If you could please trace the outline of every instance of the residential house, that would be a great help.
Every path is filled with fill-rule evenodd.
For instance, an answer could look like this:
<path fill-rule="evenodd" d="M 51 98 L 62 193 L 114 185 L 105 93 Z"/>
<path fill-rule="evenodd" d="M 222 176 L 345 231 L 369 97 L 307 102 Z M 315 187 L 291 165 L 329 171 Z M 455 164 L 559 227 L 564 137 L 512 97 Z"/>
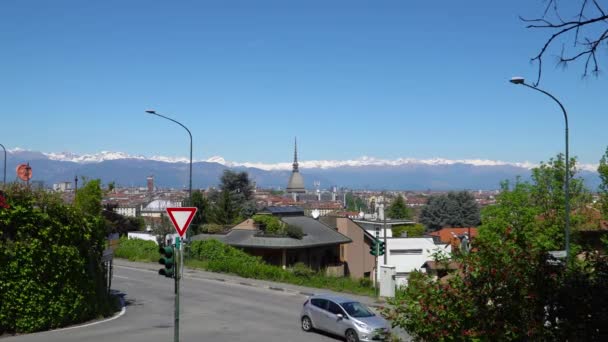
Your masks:
<path fill-rule="evenodd" d="M 376 258 L 369 253 L 374 240 L 374 236 L 350 219 L 345 217 L 326 216 L 318 218 L 320 221 L 335 229 L 353 241 L 349 244 L 344 244 L 340 246 L 340 260 L 345 264 L 345 275 L 349 276 L 356 279 L 363 278 L 372 278 L 374 273 Z"/>
<path fill-rule="evenodd" d="M 378 257 L 379 266 L 384 265 L 395 266 L 396 271 L 396 275 L 395 279 L 398 286 L 406 286 L 411 272 L 416 271 L 422 271 L 422 266 L 428 261 L 433 259 L 433 253 L 443 253 L 448 256 L 451 252 L 451 245 L 440 244 L 436 244 L 432 238 L 387 238 L 385 249 L 386 255 Z"/>
<path fill-rule="evenodd" d="M 300 261 L 315 270 L 326 269 L 334 275 L 344 275 L 344 265 L 340 260 L 340 245 L 352 243 L 351 239 L 321 222 L 310 217 L 304 216 L 304 210 L 300 207 L 266 207 L 260 213 L 274 215 L 286 224 L 299 227 L 304 234 L 301 240 L 286 236 L 268 236 L 251 221 L 246 221 L 234 227 L 225 235 L 200 234 L 192 237 L 193 240 L 217 239 L 229 245 L 239 248 L 252 255 L 259 256 L 268 263 L 286 268 Z"/>

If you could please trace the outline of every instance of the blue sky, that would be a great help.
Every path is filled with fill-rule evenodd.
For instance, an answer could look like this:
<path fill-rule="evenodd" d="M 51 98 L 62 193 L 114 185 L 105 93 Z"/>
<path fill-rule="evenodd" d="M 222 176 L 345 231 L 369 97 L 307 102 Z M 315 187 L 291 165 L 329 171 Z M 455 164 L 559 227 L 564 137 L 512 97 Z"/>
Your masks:
<path fill-rule="evenodd" d="M 19 147 L 47 152 L 95 153 L 104 150 L 146 155 L 187 156 L 189 139 L 181 127 L 160 118 L 143 114 L 150 107 L 186 124 L 194 135 L 194 159 L 203 159 L 218 155 L 233 161 L 279 162 L 291 160 L 293 136 L 298 136 L 300 158 L 308 160 L 356 158 L 365 155 L 380 158 L 409 158 L 490 159 L 517 162 L 546 160 L 564 149 L 562 112 L 549 98 L 506 82 L 515 74 L 533 80 L 537 69 L 528 61 L 544 43 L 548 32 L 526 30 L 517 17 L 541 14 L 544 1 L 149 1 L 4 1 L 0 6 L 0 142 L 9 148 Z M 584 163 L 597 163 L 608 144 L 605 131 L 608 124 L 608 77 L 581 79 L 582 64 L 571 64 L 566 71 L 554 66 L 555 49 L 547 59 L 541 86 L 562 100 L 570 115 L 571 153 Z M 600 61 L 607 67 L 608 56 Z"/>

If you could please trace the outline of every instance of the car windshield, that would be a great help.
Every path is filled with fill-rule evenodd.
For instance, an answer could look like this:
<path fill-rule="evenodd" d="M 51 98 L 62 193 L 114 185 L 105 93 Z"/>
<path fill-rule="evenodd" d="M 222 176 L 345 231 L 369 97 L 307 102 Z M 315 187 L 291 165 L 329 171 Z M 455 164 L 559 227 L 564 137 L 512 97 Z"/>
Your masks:
<path fill-rule="evenodd" d="M 362 304 L 358 302 L 349 302 L 345 303 L 342 303 L 342 306 L 350 316 L 355 317 L 370 317 L 375 315 L 375 314 Z"/>

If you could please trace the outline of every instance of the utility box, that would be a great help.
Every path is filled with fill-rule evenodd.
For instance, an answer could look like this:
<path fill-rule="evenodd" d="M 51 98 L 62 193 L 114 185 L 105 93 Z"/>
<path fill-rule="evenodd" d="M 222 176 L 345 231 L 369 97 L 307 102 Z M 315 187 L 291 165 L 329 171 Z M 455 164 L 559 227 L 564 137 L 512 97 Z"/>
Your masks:
<path fill-rule="evenodd" d="M 379 297 L 394 297 L 395 295 L 396 280 L 395 279 L 396 274 L 396 270 L 395 266 L 385 265 L 381 265 L 380 268 L 379 283 L 380 281 Z"/>

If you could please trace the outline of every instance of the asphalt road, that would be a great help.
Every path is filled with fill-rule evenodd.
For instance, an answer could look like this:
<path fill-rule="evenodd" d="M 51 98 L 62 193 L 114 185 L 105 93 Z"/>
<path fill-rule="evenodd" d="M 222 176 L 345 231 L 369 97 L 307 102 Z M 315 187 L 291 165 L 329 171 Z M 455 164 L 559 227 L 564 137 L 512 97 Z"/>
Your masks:
<path fill-rule="evenodd" d="M 207 279 L 187 278 L 182 281 L 181 290 L 180 341 L 186 342 L 227 341 L 284 341 L 289 342 L 340 341 L 341 339 L 319 333 L 305 333 L 300 329 L 299 314 L 306 296 Z M 173 341 L 173 319 L 174 307 L 173 280 L 159 276 L 153 271 L 119 266 L 115 266 L 112 288 L 123 293 L 127 304 L 125 313 L 116 319 L 96 324 L 33 334 L 2 338 L 2 342 L 64 342 L 81 341 L 90 342 L 113 341 L 145 342 L 156 341 Z"/>

